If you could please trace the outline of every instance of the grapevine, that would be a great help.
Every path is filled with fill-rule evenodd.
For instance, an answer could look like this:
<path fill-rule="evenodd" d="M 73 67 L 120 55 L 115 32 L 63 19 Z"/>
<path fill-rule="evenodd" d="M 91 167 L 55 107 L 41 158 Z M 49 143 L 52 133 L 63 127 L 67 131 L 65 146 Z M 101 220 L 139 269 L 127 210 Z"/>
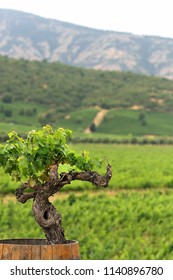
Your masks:
<path fill-rule="evenodd" d="M 13 180 L 21 182 L 21 187 L 15 191 L 16 197 L 19 202 L 24 203 L 29 199 L 33 199 L 33 206 L 32 208 L 35 219 L 42 228 L 44 232 L 49 244 L 66 242 L 63 228 L 61 225 L 61 216 L 50 202 L 49 197 L 57 193 L 64 186 L 74 180 L 78 180 L 91 182 L 94 186 L 107 187 L 112 175 L 111 165 L 107 164 L 106 174 L 101 175 L 95 171 L 91 171 L 96 167 L 101 166 L 103 160 L 91 159 L 88 152 L 84 151 L 79 155 L 71 149 L 69 145 L 67 144 L 72 135 L 72 131 L 68 129 L 59 128 L 55 130 L 52 126 L 47 125 L 39 130 L 31 130 L 25 138 L 20 137 L 14 130 L 8 134 L 9 138 L 5 143 L 0 145 L 0 165 L 6 173 L 10 174 Z M 61 172 L 59 175 L 59 166 L 66 164 L 69 168 L 69 172 Z"/>
<path fill-rule="evenodd" d="M 19 137 L 15 131 L 9 133 L 9 139 L 4 146 L 2 143 L 0 146 L 0 163 L 6 173 L 10 174 L 14 180 L 23 182 L 26 181 L 31 182 L 37 184 L 43 184 L 48 178 L 50 167 L 55 164 L 58 166 L 60 164 L 69 164 L 69 166 L 73 166 L 73 169 L 86 170 L 91 170 L 95 164 L 96 165 L 101 166 L 102 160 L 95 161 L 90 158 L 88 152 L 83 151 L 81 155 L 77 155 L 74 151 L 70 150 L 69 146 L 67 145 L 67 141 L 71 138 L 72 132 L 71 130 L 60 128 L 55 130 L 49 125 L 45 125 L 42 130 L 33 130 L 28 133 L 26 139 Z"/>

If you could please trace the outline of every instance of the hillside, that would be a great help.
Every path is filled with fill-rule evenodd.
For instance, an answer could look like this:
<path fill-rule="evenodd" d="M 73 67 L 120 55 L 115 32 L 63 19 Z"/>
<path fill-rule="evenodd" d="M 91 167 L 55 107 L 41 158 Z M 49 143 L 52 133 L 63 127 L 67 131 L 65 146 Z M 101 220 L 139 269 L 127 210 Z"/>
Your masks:
<path fill-rule="evenodd" d="M 49 123 L 58 126 L 64 126 L 77 131 L 83 132 L 86 128 L 91 126 L 93 130 L 101 133 L 124 134 L 132 133 L 135 134 L 173 134 L 172 129 L 172 123 L 173 117 L 172 113 L 173 99 L 173 81 L 162 78 L 152 77 L 126 72 L 92 70 L 69 66 L 55 62 L 53 63 L 34 61 L 17 60 L 6 57 L 0 57 L 0 129 L 3 131 L 7 129 L 14 129 L 15 125 L 19 126 L 21 131 L 25 130 L 24 126 L 28 126 L 37 127 Z M 98 113 L 104 111 L 104 116 L 98 121 Z M 94 118 L 96 122 L 93 128 L 93 122 Z M 152 121 L 152 125 L 150 125 L 150 117 Z M 154 126 L 157 120 L 158 125 Z M 156 132 L 153 131 L 157 128 Z"/>
<path fill-rule="evenodd" d="M 19 59 L 22 58 L 29 60 L 46 60 L 51 62 L 55 61 L 59 61 L 66 64 L 88 68 L 107 70 L 129 71 L 149 75 L 159 76 L 173 79 L 173 39 L 151 36 L 138 36 L 133 34 L 127 33 L 108 31 L 104 31 L 80 26 L 56 20 L 47 19 L 34 15 L 12 10 L 0 9 L 0 54 Z"/>

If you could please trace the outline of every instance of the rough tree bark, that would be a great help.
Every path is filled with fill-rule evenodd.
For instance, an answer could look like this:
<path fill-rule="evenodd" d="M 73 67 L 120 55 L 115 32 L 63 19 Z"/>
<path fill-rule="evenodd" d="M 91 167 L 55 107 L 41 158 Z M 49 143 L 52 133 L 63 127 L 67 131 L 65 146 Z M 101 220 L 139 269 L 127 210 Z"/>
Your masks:
<path fill-rule="evenodd" d="M 62 226 L 61 219 L 61 215 L 54 206 L 50 202 L 48 198 L 58 192 L 64 185 L 69 184 L 74 180 L 79 180 L 91 182 L 94 185 L 101 187 L 107 187 L 112 175 L 111 167 L 108 163 L 107 169 L 105 175 L 101 175 L 94 171 L 90 171 L 74 172 L 74 171 L 67 173 L 65 172 L 61 173 L 59 177 L 57 172 L 58 166 L 56 165 L 51 166 L 50 172 L 49 177 L 50 175 L 50 180 L 40 187 L 36 185 L 32 187 L 27 183 L 23 184 L 20 188 L 16 190 L 16 197 L 19 202 L 24 203 L 29 199 L 33 199 L 33 203 L 32 210 L 36 221 L 42 229 L 44 231 L 48 244 L 59 244 L 66 243 L 67 241 L 64 234 L 64 230 Z M 28 189 L 31 192 L 27 192 Z"/>

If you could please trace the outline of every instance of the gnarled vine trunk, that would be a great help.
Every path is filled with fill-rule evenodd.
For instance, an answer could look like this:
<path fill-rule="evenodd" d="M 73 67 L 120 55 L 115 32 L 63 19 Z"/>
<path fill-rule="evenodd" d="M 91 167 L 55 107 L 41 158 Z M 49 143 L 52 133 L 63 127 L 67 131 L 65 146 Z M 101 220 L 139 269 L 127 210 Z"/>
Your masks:
<path fill-rule="evenodd" d="M 38 192 L 35 197 L 33 201 L 33 203 L 32 210 L 36 221 L 42 229 L 44 232 L 47 239 L 48 244 L 53 244 L 66 243 L 65 235 L 64 234 L 64 230 L 61 223 L 61 219 L 62 219 L 61 215 L 53 205 L 53 204 L 49 202 L 48 198 L 46 197 L 44 193 L 40 192 Z"/>
<path fill-rule="evenodd" d="M 58 179 L 57 170 L 57 166 L 53 165 L 50 171 L 50 180 L 41 186 L 35 186 L 31 187 L 28 183 L 24 184 L 18 189 L 16 191 L 16 197 L 19 202 L 24 203 L 29 199 L 33 199 L 33 205 L 32 210 L 36 221 L 43 230 L 45 234 L 48 244 L 62 244 L 67 242 L 64 234 L 64 230 L 62 226 L 61 219 L 61 215 L 54 206 L 50 202 L 48 198 L 58 192 L 64 185 L 69 184 L 74 180 L 79 180 L 91 182 L 94 185 L 102 187 L 107 187 L 112 175 L 111 167 L 108 163 L 106 174 L 105 175 L 101 175 L 94 171 L 88 171 L 76 172 L 72 171 L 68 173 L 65 172 L 60 174 L 60 176 Z M 26 192 L 27 189 L 32 189 L 32 192 Z"/>

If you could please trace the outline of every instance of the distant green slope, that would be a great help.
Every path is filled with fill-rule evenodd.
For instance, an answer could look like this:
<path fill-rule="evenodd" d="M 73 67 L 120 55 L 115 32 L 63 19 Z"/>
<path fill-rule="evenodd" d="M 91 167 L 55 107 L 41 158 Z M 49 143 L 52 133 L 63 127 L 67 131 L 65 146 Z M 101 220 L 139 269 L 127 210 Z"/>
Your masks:
<path fill-rule="evenodd" d="M 6 57 L 0 57 L 0 131 L 7 131 L 11 125 L 23 125 L 29 127 L 38 127 L 48 123 L 57 126 L 65 126 L 77 131 L 81 132 L 87 127 L 91 125 L 94 118 L 100 109 L 108 109 L 109 111 L 101 124 L 97 129 L 96 132 L 116 134 L 127 134 L 131 133 L 136 135 L 143 134 L 168 134 L 172 135 L 172 127 L 173 117 L 171 113 L 173 105 L 173 81 L 154 77 L 145 76 L 129 73 L 89 70 L 65 65 L 58 63 L 39 62 L 37 61 L 29 62 L 22 59 L 18 60 L 10 59 Z M 139 117 L 140 113 L 144 114 L 146 119 L 146 124 L 141 124 Z M 4 130 L 3 123 L 8 123 Z M 136 107 L 139 111 L 135 111 Z"/>
<path fill-rule="evenodd" d="M 99 127 L 97 128 L 96 132 L 103 133 L 105 132 L 105 130 L 109 133 L 121 135 L 129 134 L 130 133 L 134 135 L 162 135 L 160 136 L 168 135 L 173 136 L 173 112 L 154 112 L 156 111 L 150 112 L 137 111 L 121 110 L 110 110 Z"/>

